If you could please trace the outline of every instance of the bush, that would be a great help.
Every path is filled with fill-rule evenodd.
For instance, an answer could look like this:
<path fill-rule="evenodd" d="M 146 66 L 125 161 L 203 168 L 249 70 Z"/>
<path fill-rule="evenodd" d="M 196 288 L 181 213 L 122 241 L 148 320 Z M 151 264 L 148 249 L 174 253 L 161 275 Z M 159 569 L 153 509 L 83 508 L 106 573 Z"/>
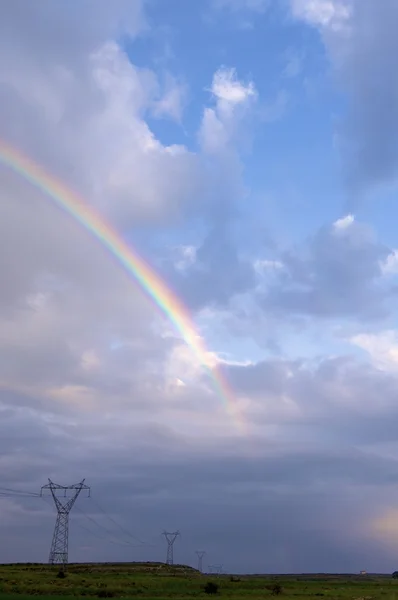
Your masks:
<path fill-rule="evenodd" d="M 230 578 L 230 581 L 233 582 L 241 582 L 241 578 L 237 576 L 233 576 L 233 574 Z"/>
<path fill-rule="evenodd" d="M 283 589 L 281 585 L 278 583 L 272 587 L 272 594 L 275 595 L 279 595 L 283 593 Z"/>
<path fill-rule="evenodd" d="M 112 598 L 116 595 L 115 594 L 113 591 L 105 589 L 101 589 L 97 594 L 98 598 Z"/>
<path fill-rule="evenodd" d="M 397 579 L 398 579 L 398 571 L 395 571 L 394 573 L 393 571 L 392 578 Z"/>
<path fill-rule="evenodd" d="M 60 579 L 66 578 L 66 574 L 64 570 L 62 568 L 57 574 L 57 578 L 62 578 Z"/>
<path fill-rule="evenodd" d="M 219 586 L 217 583 L 213 582 L 210 581 L 209 583 L 208 581 L 204 587 L 204 592 L 207 594 L 217 594 L 219 590 Z"/>

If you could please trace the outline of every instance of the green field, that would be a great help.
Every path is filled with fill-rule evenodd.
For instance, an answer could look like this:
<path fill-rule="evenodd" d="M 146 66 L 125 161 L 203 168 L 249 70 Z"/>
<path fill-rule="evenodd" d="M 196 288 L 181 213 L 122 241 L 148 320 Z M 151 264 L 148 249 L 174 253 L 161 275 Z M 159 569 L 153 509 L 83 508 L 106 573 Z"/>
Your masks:
<path fill-rule="evenodd" d="M 46 597 L 46 600 L 71 597 L 112 598 L 122 597 L 127 598 L 139 597 L 149 599 L 207 597 L 215 597 L 205 593 L 204 587 L 210 580 L 219 586 L 218 597 L 242 600 L 246 598 L 252 599 L 275 598 L 300 600 L 306 598 L 317 598 L 349 600 L 371 600 L 376 599 L 395 600 L 398 589 L 398 580 L 393 580 L 390 576 L 298 575 L 270 576 L 220 576 L 202 575 L 193 569 L 182 566 L 169 567 L 152 563 L 90 564 L 69 565 L 66 578 L 57 578 L 58 569 L 45 565 L 0 565 L 0 600 L 22 600 L 31 596 Z"/>

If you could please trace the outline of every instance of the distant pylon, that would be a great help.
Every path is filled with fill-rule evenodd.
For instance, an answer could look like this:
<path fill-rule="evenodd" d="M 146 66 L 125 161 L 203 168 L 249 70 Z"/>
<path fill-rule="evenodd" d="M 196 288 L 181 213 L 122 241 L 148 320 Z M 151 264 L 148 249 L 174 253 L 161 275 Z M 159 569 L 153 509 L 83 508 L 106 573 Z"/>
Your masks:
<path fill-rule="evenodd" d="M 210 573 L 214 573 L 218 575 L 219 575 L 222 573 L 223 569 L 223 565 L 219 564 L 215 564 L 217 565 L 208 565 L 209 571 Z"/>
<path fill-rule="evenodd" d="M 168 532 L 164 531 L 163 534 L 164 535 L 167 542 L 167 551 L 166 564 L 171 565 L 173 565 L 173 546 L 176 539 L 180 534 L 180 532 L 179 531 L 173 532 Z"/>
<path fill-rule="evenodd" d="M 68 562 L 68 546 L 69 524 L 69 514 L 81 491 L 86 489 L 90 494 L 90 487 L 84 484 L 84 478 L 80 483 L 68 486 L 62 486 L 53 482 L 49 478 L 49 483 L 41 488 L 41 497 L 43 494 L 43 490 L 50 490 L 57 510 L 57 517 L 53 535 L 49 558 L 49 564 L 60 564 L 63 570 Z M 63 496 L 62 500 L 57 494 L 58 491 L 63 491 Z M 73 491 L 72 495 L 68 496 L 67 491 Z"/>
<path fill-rule="evenodd" d="M 203 557 L 205 556 L 206 552 L 197 550 L 196 553 L 198 557 L 198 568 L 199 572 L 202 572 L 203 570 Z"/>

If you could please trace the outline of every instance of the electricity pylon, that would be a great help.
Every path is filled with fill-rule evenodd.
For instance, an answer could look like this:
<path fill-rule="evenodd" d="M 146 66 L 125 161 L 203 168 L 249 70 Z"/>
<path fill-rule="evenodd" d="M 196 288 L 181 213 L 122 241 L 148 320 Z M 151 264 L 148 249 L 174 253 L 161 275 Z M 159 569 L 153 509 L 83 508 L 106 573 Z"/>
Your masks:
<path fill-rule="evenodd" d="M 173 532 L 168 532 L 164 531 L 163 534 L 164 535 L 168 545 L 167 546 L 167 553 L 166 564 L 171 565 L 173 565 L 173 546 L 175 541 L 180 534 L 180 532 L 179 531 Z"/>
<path fill-rule="evenodd" d="M 203 568 L 203 557 L 205 556 L 206 552 L 197 550 L 196 553 L 196 554 L 198 557 L 198 568 L 199 572 L 202 572 Z"/>
<path fill-rule="evenodd" d="M 218 564 L 215 565 L 208 565 L 209 571 L 210 573 L 214 573 L 218 575 L 222 574 L 223 566 L 224 565 Z"/>
<path fill-rule="evenodd" d="M 49 479 L 49 483 L 41 488 L 41 496 L 43 496 L 43 490 L 50 490 L 52 496 L 57 510 L 57 517 L 50 551 L 49 560 L 49 564 L 61 564 L 61 570 L 65 568 L 68 562 L 68 548 L 69 526 L 69 514 L 78 497 L 82 490 L 87 490 L 90 495 L 90 487 L 84 484 L 84 479 L 79 483 L 68 486 L 62 486 L 53 482 Z M 61 498 L 56 493 L 60 491 L 64 492 Z M 72 495 L 67 494 L 68 491 L 72 491 Z"/>

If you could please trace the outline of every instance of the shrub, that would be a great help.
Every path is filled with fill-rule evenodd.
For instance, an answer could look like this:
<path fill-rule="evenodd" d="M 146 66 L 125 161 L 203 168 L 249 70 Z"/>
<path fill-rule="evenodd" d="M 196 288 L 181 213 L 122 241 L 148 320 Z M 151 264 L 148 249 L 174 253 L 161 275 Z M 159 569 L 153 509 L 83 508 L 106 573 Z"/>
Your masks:
<path fill-rule="evenodd" d="M 57 574 L 57 578 L 64 579 L 62 578 L 66 578 L 66 574 L 64 570 L 62 568 Z"/>
<path fill-rule="evenodd" d="M 392 578 L 397 579 L 398 579 L 398 571 L 395 571 L 394 573 L 393 571 Z"/>
<path fill-rule="evenodd" d="M 210 581 L 209 583 L 208 581 L 204 587 L 204 592 L 207 594 L 217 594 L 219 590 L 219 586 L 217 583 L 213 582 Z"/>
<path fill-rule="evenodd" d="M 101 589 L 97 594 L 98 598 L 112 598 L 116 595 L 115 594 L 113 591 L 105 589 Z"/>
<path fill-rule="evenodd" d="M 279 595 L 283 593 L 283 589 L 281 585 L 278 583 L 272 587 L 272 594 L 275 595 Z"/>

